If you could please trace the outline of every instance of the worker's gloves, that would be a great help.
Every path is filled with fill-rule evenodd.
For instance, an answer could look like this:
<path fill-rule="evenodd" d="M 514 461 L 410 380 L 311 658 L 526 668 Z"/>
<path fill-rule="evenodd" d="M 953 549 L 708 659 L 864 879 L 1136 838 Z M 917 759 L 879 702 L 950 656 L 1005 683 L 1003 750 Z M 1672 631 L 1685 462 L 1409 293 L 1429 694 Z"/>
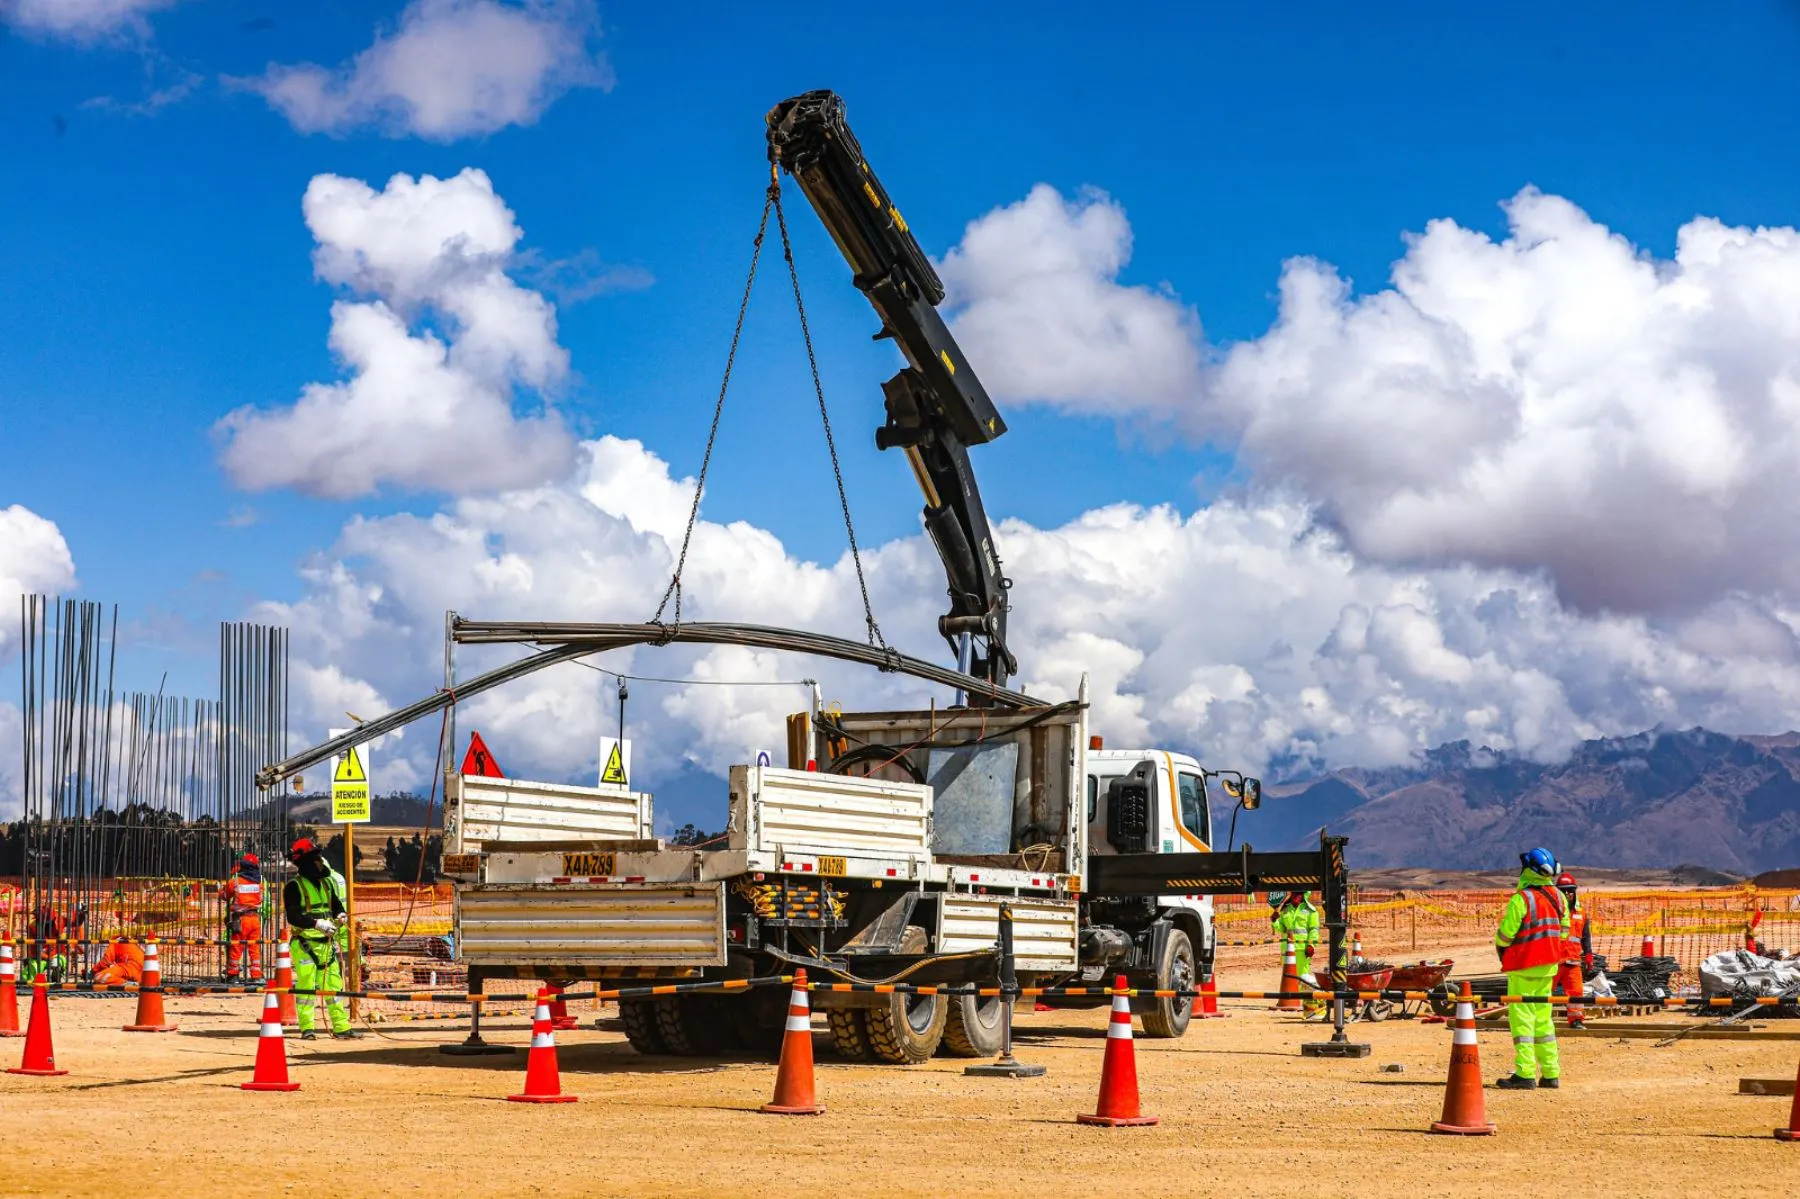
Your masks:
<path fill-rule="evenodd" d="M 336 926 L 333 921 L 327 918 L 320 918 L 315 921 L 314 929 L 322 935 L 329 937 L 336 932 Z"/>
<path fill-rule="evenodd" d="M 1590 953 L 1582 955 L 1582 966 L 1586 969 L 1592 970 L 1594 963 L 1593 955 Z"/>

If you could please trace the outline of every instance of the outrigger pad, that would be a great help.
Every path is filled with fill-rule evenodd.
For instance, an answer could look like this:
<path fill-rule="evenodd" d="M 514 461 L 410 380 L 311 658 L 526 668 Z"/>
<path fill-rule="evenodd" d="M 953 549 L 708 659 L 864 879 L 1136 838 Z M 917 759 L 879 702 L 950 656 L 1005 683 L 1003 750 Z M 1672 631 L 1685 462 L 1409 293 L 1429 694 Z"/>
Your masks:
<path fill-rule="evenodd" d="M 1372 1055 L 1372 1045 L 1368 1043 L 1356 1043 L 1345 1041 L 1328 1041 L 1301 1044 L 1301 1056 L 1317 1058 L 1364 1058 Z"/>

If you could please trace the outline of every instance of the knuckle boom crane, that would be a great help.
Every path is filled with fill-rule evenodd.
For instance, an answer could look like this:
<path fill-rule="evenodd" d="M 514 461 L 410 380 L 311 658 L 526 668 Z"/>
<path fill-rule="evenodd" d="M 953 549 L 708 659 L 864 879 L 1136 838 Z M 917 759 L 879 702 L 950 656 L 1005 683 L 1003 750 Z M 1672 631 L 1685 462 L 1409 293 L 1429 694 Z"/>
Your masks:
<path fill-rule="evenodd" d="M 847 124 L 842 99 L 832 91 L 816 89 L 778 104 L 766 115 L 770 161 L 797 182 L 854 272 L 854 282 L 883 322 L 876 339 L 893 339 L 908 364 L 883 384 L 887 422 L 876 431 L 877 447 L 904 451 L 925 499 L 924 523 L 947 573 L 950 610 L 939 619 L 939 628 L 966 672 L 1001 687 L 1019 669 L 1006 641 L 1010 580 L 1004 575 L 969 457 L 969 449 L 1005 434 L 1006 424 L 936 308 L 946 294 L 936 271 L 868 163 Z"/>

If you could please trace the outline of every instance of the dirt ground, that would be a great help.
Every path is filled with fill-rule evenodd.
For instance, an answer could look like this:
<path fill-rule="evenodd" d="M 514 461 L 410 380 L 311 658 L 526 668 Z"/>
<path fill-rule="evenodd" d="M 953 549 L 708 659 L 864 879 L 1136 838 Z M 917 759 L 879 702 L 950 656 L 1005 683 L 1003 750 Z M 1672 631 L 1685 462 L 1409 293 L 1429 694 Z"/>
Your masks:
<path fill-rule="evenodd" d="M 1466 1140 L 1425 1134 L 1440 1110 L 1450 1042 L 1446 1027 L 1409 1020 L 1351 1026 L 1374 1055 L 1351 1061 L 1302 1059 L 1297 1048 L 1326 1034 L 1257 1003 L 1227 1004 L 1233 1018 L 1196 1023 L 1181 1041 L 1136 1041 L 1144 1110 L 1162 1117 L 1158 1127 L 1112 1130 L 1076 1126 L 1074 1115 L 1094 1109 L 1105 1012 L 1022 1013 L 1017 1056 L 1050 1071 L 1037 1080 L 963 1078 L 963 1061 L 940 1058 L 914 1069 L 845 1064 L 835 1059 L 820 1020 L 814 1042 L 824 1117 L 790 1118 L 756 1114 L 769 1097 L 775 1069 L 759 1062 L 636 1057 L 616 1030 L 558 1033 L 563 1082 L 578 1104 L 533 1106 L 500 1101 L 522 1082 L 524 1058 L 451 1058 L 434 1047 L 462 1036 L 461 1023 L 384 1023 L 364 1042 L 287 1041 L 297 1094 L 243 1093 L 257 1042 L 253 998 L 172 998 L 173 1035 L 123 1034 L 130 1001 L 53 1000 L 57 1064 L 72 1073 L 56 1080 L 0 1075 L 0 1195 L 327 1193 L 337 1196 L 467 1193 L 534 1196 L 819 1193 L 894 1195 L 1110 1194 L 1519 1195 L 1523 1181 L 1565 1173 L 1570 1188 L 1612 1195 L 1769 1194 L 1775 1170 L 1792 1179 L 1800 1151 L 1769 1136 L 1787 1120 L 1789 1099 L 1736 1095 L 1738 1077 L 1793 1078 L 1800 1040 L 1732 1042 L 1564 1039 L 1565 1087 L 1559 1092 L 1485 1092 L 1498 1136 Z M 1480 1046 L 1490 1082 L 1509 1067 L 1505 1032 L 1483 1032 Z M 1240 967 L 1223 976 L 1226 987 L 1272 987 L 1277 971 Z M 523 1045 L 528 1024 L 514 1017 L 488 1027 L 497 1040 Z M 0 1041 L 0 1055 L 13 1065 L 23 1041 Z M 1465 946 L 1460 960 L 1489 965 Z M 574 1008 L 591 1025 L 593 1004 Z M 1800 1028 L 1771 1020 L 1771 1033 Z"/>

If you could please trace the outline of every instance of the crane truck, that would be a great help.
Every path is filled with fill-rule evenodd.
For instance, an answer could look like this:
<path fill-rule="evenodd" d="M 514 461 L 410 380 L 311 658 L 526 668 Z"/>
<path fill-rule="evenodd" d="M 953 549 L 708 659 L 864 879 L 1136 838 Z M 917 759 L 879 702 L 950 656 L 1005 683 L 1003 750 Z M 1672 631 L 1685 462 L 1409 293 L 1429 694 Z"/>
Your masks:
<path fill-rule="evenodd" d="M 876 444 L 903 452 L 924 496 L 923 523 L 944 564 L 950 606 L 937 625 L 956 656 L 956 671 L 814 634 L 752 626 L 551 624 L 447 619 L 447 661 L 458 643 L 537 644 L 538 656 L 444 688 L 452 700 L 542 666 L 625 644 L 711 641 L 826 654 L 955 686 L 959 702 L 945 709 L 802 713 L 790 718 L 786 760 L 730 768 L 724 845 L 672 847 L 654 835 L 653 797 L 620 782 L 590 787 L 448 774 L 444 871 L 456 884 L 455 944 L 476 992 L 491 978 L 629 979 L 676 983 L 770 978 L 803 966 L 820 981 L 995 984 L 1000 974 L 998 931 L 1002 903 L 1012 916 L 1013 966 L 1022 985 L 1099 985 L 1122 972 L 1137 986 L 1189 991 L 1210 972 L 1215 949 L 1211 894 L 1281 887 L 1322 888 L 1329 913 L 1342 899 L 1342 848 L 1291 854 L 1215 854 L 1209 779 L 1235 775 L 1242 803 L 1253 807 L 1261 784 L 1174 750 L 1110 748 L 1089 730 L 1085 679 L 1074 701 L 1051 703 L 1008 688 L 1019 667 L 1007 640 L 1009 588 L 968 454 L 1005 433 L 1006 426 L 940 313 L 943 284 L 849 129 L 839 96 L 816 90 L 778 104 L 766 117 L 770 160 L 806 194 L 906 364 L 882 386 L 886 414 Z M 838 1050 L 848 1058 L 911 1064 L 934 1054 L 991 1055 L 1001 1046 L 1005 1014 L 1001 997 L 828 990 L 815 996 Z M 779 987 L 727 993 L 680 993 L 620 1003 L 629 1042 L 643 1053 L 699 1054 L 776 1047 L 787 1009 Z M 264 772 L 269 780 L 446 704 L 442 693 Z M 1134 1000 L 1147 1035 L 1178 1038 L 1189 1027 L 1191 997 Z"/>

